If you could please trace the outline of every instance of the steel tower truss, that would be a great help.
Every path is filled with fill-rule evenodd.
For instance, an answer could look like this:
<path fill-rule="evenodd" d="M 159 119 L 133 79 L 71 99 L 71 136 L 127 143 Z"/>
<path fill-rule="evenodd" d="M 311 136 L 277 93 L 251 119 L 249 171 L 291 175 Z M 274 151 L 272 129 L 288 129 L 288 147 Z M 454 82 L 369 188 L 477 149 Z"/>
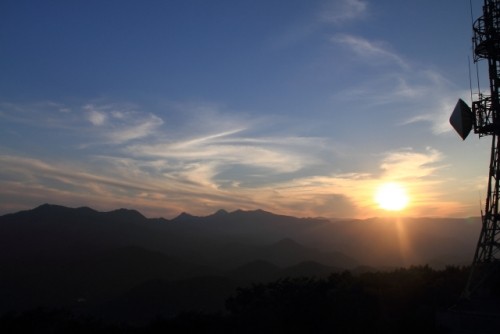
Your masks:
<path fill-rule="evenodd" d="M 500 185 L 500 103 L 499 99 L 500 81 L 500 0 L 484 0 L 483 15 L 476 20 L 473 25 L 474 35 L 473 39 L 474 53 L 474 63 L 486 59 L 489 75 L 490 96 L 479 93 L 478 100 L 472 103 L 472 111 L 474 115 L 474 131 L 479 137 L 491 135 L 492 139 L 487 195 L 484 212 L 482 216 L 482 226 L 474 257 L 472 269 L 464 294 L 467 299 L 474 293 L 485 288 L 486 282 L 492 279 L 498 279 L 500 260 L 500 224 L 499 207 Z"/>

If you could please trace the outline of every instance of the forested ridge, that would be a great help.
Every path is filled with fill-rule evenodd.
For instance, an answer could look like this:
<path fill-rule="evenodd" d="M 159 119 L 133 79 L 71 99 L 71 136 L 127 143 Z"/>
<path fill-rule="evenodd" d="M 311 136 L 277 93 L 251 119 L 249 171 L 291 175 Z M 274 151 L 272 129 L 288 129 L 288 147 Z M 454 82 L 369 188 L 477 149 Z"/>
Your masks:
<path fill-rule="evenodd" d="M 416 266 L 384 272 L 371 272 L 355 275 L 347 271 L 332 274 L 326 278 L 318 279 L 313 277 L 285 278 L 265 283 L 254 283 L 246 287 L 239 287 L 226 302 L 226 312 L 212 313 L 199 312 L 195 310 L 181 313 L 171 318 L 157 318 L 146 325 L 139 326 L 105 322 L 98 318 L 78 315 L 63 309 L 36 309 L 19 313 L 11 312 L 2 316 L 0 322 L 0 332 L 9 333 L 183 333 L 191 332 L 208 333 L 396 333 L 447 333 L 446 329 L 439 326 L 436 322 L 436 314 L 450 308 L 458 299 L 467 279 L 468 271 L 466 267 L 448 267 L 442 270 L 435 270 L 428 266 Z"/>

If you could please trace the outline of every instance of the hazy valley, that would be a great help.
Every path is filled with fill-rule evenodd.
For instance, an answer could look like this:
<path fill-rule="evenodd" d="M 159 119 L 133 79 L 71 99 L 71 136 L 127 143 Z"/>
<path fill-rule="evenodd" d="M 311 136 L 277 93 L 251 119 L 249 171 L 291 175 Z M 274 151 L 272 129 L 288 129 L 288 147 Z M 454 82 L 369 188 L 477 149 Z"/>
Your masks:
<path fill-rule="evenodd" d="M 0 279 L 0 312 L 29 310 L 41 306 L 51 308 L 65 307 L 77 312 L 99 316 L 111 320 L 145 323 L 157 315 L 171 317 L 183 311 L 223 312 L 226 300 L 240 287 L 249 286 L 253 283 L 265 283 L 288 277 L 327 277 L 332 273 L 348 270 L 354 274 L 427 264 L 439 269 L 449 265 L 468 265 L 472 258 L 480 223 L 478 218 L 464 219 L 421 218 L 417 219 L 376 218 L 365 220 L 333 220 L 293 217 L 274 214 L 260 210 L 227 212 L 222 210 L 205 217 L 197 217 L 184 213 L 173 219 L 147 218 L 135 210 L 121 209 L 109 212 L 99 212 L 89 208 L 71 208 L 46 204 L 33 209 L 0 217 L 0 264 L 3 269 Z"/>

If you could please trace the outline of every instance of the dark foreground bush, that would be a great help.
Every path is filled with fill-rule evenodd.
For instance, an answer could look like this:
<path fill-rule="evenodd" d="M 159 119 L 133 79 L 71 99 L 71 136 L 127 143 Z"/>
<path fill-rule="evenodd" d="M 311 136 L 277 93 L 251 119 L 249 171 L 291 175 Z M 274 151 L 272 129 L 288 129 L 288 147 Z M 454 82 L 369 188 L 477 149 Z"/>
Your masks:
<path fill-rule="evenodd" d="M 284 279 L 264 284 L 258 283 L 246 288 L 240 288 L 226 301 L 227 314 L 184 313 L 170 319 L 157 319 L 146 326 L 138 328 L 127 326 L 112 325 L 86 317 L 75 317 L 70 313 L 62 311 L 48 311 L 40 309 L 20 314 L 6 314 L 0 320 L 0 332 L 7 333 L 269 333 L 447 333 L 444 329 L 437 326 L 435 322 L 435 314 L 452 306 L 457 300 L 465 284 L 468 272 L 466 268 L 449 267 L 438 272 L 427 266 L 419 266 L 387 272 L 368 273 L 358 276 L 354 276 L 348 272 L 332 274 L 328 279 L 302 278 Z"/>
<path fill-rule="evenodd" d="M 380 273 L 367 273 L 356 277 L 347 272 L 333 275 L 323 281 L 309 278 L 297 279 L 287 279 L 267 284 L 256 284 L 248 288 L 239 289 L 235 295 L 227 301 L 227 308 L 234 323 L 240 332 L 276 332 L 299 333 L 309 332 L 322 333 L 361 333 L 365 332 L 376 333 L 440 333 L 444 331 L 435 325 L 435 314 L 450 307 L 457 301 L 466 281 L 468 269 L 451 267 L 441 271 L 436 271 L 427 266 L 421 266 Z"/>

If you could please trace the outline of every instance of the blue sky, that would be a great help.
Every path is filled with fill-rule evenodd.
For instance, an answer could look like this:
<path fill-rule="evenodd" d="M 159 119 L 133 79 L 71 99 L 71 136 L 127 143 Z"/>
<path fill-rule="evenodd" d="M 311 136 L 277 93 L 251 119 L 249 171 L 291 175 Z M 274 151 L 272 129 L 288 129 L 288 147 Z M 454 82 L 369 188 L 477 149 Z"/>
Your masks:
<path fill-rule="evenodd" d="M 411 202 L 404 214 L 416 216 L 477 216 L 486 190 L 490 139 L 472 136 L 463 142 L 452 130 L 447 120 L 459 96 L 470 103 L 468 59 L 471 55 L 471 14 L 468 0 L 416 1 L 381 0 L 253 1 L 5 1 L 0 2 L 0 214 L 28 208 L 47 202 L 109 210 L 119 207 L 136 208 L 148 216 L 172 217 L 183 211 L 203 215 L 221 209 L 261 209 L 300 216 L 367 217 L 385 214 L 373 203 L 375 188 L 387 181 L 397 181 L 406 187 Z M 482 0 L 472 0 L 474 17 L 480 15 Z M 486 73 L 480 65 L 480 83 L 486 93 Z"/>

